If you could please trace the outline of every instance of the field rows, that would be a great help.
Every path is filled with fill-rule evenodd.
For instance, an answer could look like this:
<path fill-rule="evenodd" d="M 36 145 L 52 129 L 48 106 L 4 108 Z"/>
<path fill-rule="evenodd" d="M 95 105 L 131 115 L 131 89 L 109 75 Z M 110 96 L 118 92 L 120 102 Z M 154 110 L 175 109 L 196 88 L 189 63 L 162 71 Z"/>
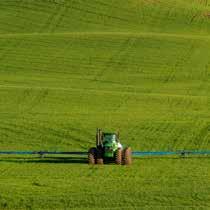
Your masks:
<path fill-rule="evenodd" d="M 2 148 L 9 149 L 22 148 L 39 149 L 44 148 L 53 150 L 58 148 L 66 150 L 73 149 L 86 149 L 93 143 L 95 126 L 104 127 L 108 129 L 119 128 L 122 132 L 122 138 L 136 149 L 148 150 L 161 149 L 167 150 L 182 149 L 209 149 L 209 113 L 208 109 L 209 101 L 209 41 L 176 37 L 139 36 L 131 35 L 114 36 L 101 34 L 78 36 L 58 35 L 54 36 L 39 36 L 9 37 L 0 41 L 2 47 L 0 51 L 1 67 L 0 71 L 1 77 L 0 84 L 1 104 L 0 102 Z M 83 134 L 74 131 L 80 127 Z M 88 131 L 89 135 L 84 134 Z"/>
<path fill-rule="evenodd" d="M 207 165 L 209 165 L 209 159 L 204 158 L 201 163 L 199 159 L 155 159 L 157 160 L 149 159 L 135 160 L 135 164 L 132 168 L 118 167 L 111 165 L 104 167 L 88 167 L 85 163 L 79 165 L 80 170 L 78 170 L 78 164 L 71 159 L 64 159 L 48 158 L 40 160 L 36 158 L 21 159 L 3 158 L 1 164 L 0 191 L 4 192 L 1 196 L 0 203 L 0 207 L 8 209 L 14 208 L 35 209 L 39 208 L 50 209 L 61 209 L 65 208 L 82 209 L 112 209 L 140 209 L 153 208 L 157 209 L 166 208 L 174 209 L 181 208 L 192 208 L 190 207 L 205 209 L 209 208 L 210 197 L 209 196 L 209 171 Z M 30 170 L 30 177 L 28 174 Z"/>
<path fill-rule="evenodd" d="M 173 44 L 174 40 L 164 40 L 148 38 L 133 38 L 132 36 L 118 41 L 114 38 L 108 39 L 99 36 L 91 38 L 76 38 L 69 40 L 66 36 L 64 39 L 58 38 L 53 38 L 45 42 L 46 38 L 31 38 L 7 40 L 1 40 L 3 46 L 1 50 L 2 74 L 10 74 L 16 72 L 22 74 L 32 74 L 55 73 L 59 78 L 63 73 L 63 77 L 84 74 L 91 76 L 96 80 L 110 80 L 109 74 L 114 71 L 118 74 L 118 78 L 126 80 L 127 84 L 131 83 L 135 84 L 135 78 L 140 79 L 149 79 L 153 77 L 163 83 L 172 80 L 173 83 L 180 79 L 203 80 L 208 80 L 209 71 L 208 70 L 208 55 L 207 53 L 198 64 L 196 57 L 199 57 L 198 48 L 200 48 L 200 54 L 204 50 L 208 53 L 208 48 L 205 41 L 183 41 L 177 40 Z M 54 45 L 55 42 L 59 42 L 59 48 Z M 79 53 L 82 47 L 84 53 L 82 55 Z M 187 45 L 184 51 L 182 45 Z M 174 50 L 169 53 L 169 48 Z M 202 71 L 197 71 L 197 69 L 202 68 Z M 161 44 L 162 48 L 158 48 L 159 44 Z M 113 50 L 109 50 L 111 45 Z M 195 65 L 191 67 L 193 61 Z M 99 42 L 101 47 L 98 49 Z M 195 51 L 195 54 L 189 53 Z M 30 67 L 30 71 L 26 70 Z"/>
<path fill-rule="evenodd" d="M 82 0 L 80 1 L 71 0 L 65 1 L 29 1 L 24 0 L 22 1 L 2 1 L 0 4 L 1 13 L 0 24 L 1 33 L 13 33 L 18 32 L 22 33 L 27 32 L 45 32 L 94 31 L 98 30 L 103 31 L 160 31 L 160 27 L 163 31 L 165 30 L 178 32 L 180 27 L 182 32 L 188 33 L 189 31 L 194 32 L 199 31 L 203 33 L 209 32 L 208 23 L 209 25 L 209 18 L 204 14 L 208 14 L 209 9 L 209 5 L 202 4 L 198 1 L 193 2 L 189 0 L 185 2 L 179 0 L 165 1 L 161 0 L 157 2 L 141 0 L 137 1 L 132 0 L 126 1 L 127 0 L 120 1 L 116 0 L 107 2 L 101 0 L 93 1 Z"/>
<path fill-rule="evenodd" d="M 95 128 L 100 127 L 108 131 L 120 130 L 122 144 L 131 146 L 134 151 L 210 150 L 210 26 L 210 2 L 206 0 L 106 0 L 15 0 L 11 1 L 1 0 L 0 5 L 0 150 L 85 151 L 95 143 Z M 111 164 L 97 167 L 87 165 L 86 157 L 81 158 L 56 156 L 41 158 L 34 156 L 0 156 L 0 209 L 121 209 L 210 209 L 209 185 L 210 173 L 209 167 L 210 161 L 208 157 L 185 158 L 171 157 L 134 159 L 132 167 L 116 166 Z"/>
<path fill-rule="evenodd" d="M 147 150 L 162 149 L 166 150 L 185 149 L 209 149 L 209 114 L 207 110 L 209 99 L 205 97 L 192 97 L 165 95 L 139 94 L 135 94 L 115 92 L 91 91 L 88 93 L 84 90 L 71 90 L 67 91 L 42 89 L 39 90 L 26 88 L 22 89 L 6 88 L 1 91 L 3 104 L 1 104 L 1 124 L 0 128 L 1 132 L 1 147 L 7 149 L 23 148 L 52 149 L 52 148 L 68 150 L 84 150 L 94 142 L 94 125 L 98 125 L 107 129 L 118 128 L 122 131 L 122 138 L 136 149 Z M 153 107 L 159 107 L 155 111 Z M 103 108 L 103 113 L 100 112 Z"/>

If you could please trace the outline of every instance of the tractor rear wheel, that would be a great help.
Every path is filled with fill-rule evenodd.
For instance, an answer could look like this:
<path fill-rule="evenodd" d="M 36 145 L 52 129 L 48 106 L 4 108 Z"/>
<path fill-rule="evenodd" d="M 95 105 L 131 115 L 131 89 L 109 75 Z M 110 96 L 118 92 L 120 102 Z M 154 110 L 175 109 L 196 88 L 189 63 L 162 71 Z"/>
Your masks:
<path fill-rule="evenodd" d="M 128 147 L 124 149 L 124 156 L 123 154 L 124 158 L 123 157 L 124 160 L 124 164 L 127 165 L 131 165 L 132 163 L 132 151 L 130 147 Z"/>
<path fill-rule="evenodd" d="M 103 163 L 103 152 L 99 149 L 98 148 L 96 158 L 96 162 L 97 164 L 102 165 Z"/>
<path fill-rule="evenodd" d="M 88 154 L 88 162 L 90 165 L 94 165 L 96 162 L 96 148 L 93 147 L 89 149 Z"/>
<path fill-rule="evenodd" d="M 122 163 L 122 149 L 120 148 L 118 148 L 116 152 L 115 161 L 115 162 L 117 165 L 121 165 Z"/>

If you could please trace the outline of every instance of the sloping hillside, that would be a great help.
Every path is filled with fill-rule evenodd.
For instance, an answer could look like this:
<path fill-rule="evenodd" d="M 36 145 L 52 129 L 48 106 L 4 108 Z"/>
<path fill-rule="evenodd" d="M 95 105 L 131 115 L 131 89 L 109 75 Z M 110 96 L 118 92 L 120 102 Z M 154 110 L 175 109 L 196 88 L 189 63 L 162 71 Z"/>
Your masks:
<path fill-rule="evenodd" d="M 95 143 L 95 128 L 100 127 L 109 130 L 120 129 L 122 143 L 131 145 L 134 150 L 157 150 L 210 149 L 210 2 L 205 0 L 31 0 L 0 0 L 0 150 L 16 150 L 85 151 Z M 0 156 L 0 209 L 127 209 L 174 209 L 197 208 L 206 209 L 210 208 L 209 158 L 187 159 L 135 159 L 133 166 L 129 168 L 109 165 L 100 167 L 87 166 L 86 159 L 80 159 L 57 157 L 40 159 L 36 157 L 4 157 Z"/>
<path fill-rule="evenodd" d="M 36 148 L 62 147 L 76 149 L 86 148 L 93 142 L 95 127 L 100 126 L 110 129 L 119 128 L 122 132 L 123 138 L 137 149 L 168 149 L 198 148 L 202 145 L 208 147 L 208 141 L 203 145 L 204 139 L 198 137 L 205 126 L 208 131 L 209 109 L 209 53 L 210 48 L 208 39 L 193 37 L 181 37 L 161 35 L 107 34 L 72 34 L 70 35 L 38 35 L 10 36 L 6 39 L 2 37 L 0 41 L 2 47 L 1 68 L 1 122 L 2 146 L 8 148 L 25 147 Z"/>
<path fill-rule="evenodd" d="M 200 33 L 204 34 L 209 33 L 210 15 L 210 6 L 208 0 L 188 0 L 184 1 L 180 0 L 172 0 L 168 1 L 162 0 L 111 0 L 107 1 L 101 0 L 34 0 L 15 0 L 9 1 L 3 0 L 0 4 L 1 13 L 0 16 L 0 33 L 39 33 L 74 32 L 95 32 L 93 31 L 138 32 L 143 31 L 179 33 Z"/>
<path fill-rule="evenodd" d="M 208 147 L 209 115 L 210 47 L 210 38 L 200 33 L 207 33 L 209 22 L 207 17 L 202 16 L 189 23 L 189 17 L 199 12 L 205 13 L 209 6 L 195 1 L 184 2 L 178 1 L 135 1 L 111 1 L 107 3 L 102 1 L 4 1 L 0 3 L 1 13 L 0 57 L 1 113 L 1 147 L 7 149 L 25 148 L 38 149 L 85 149 L 93 143 L 95 127 L 100 126 L 109 129 L 119 128 L 122 132 L 122 138 L 136 149 L 195 149 Z M 185 34 L 183 33 L 195 31 L 191 34 Z M 160 31 L 155 33 L 151 31 Z"/>

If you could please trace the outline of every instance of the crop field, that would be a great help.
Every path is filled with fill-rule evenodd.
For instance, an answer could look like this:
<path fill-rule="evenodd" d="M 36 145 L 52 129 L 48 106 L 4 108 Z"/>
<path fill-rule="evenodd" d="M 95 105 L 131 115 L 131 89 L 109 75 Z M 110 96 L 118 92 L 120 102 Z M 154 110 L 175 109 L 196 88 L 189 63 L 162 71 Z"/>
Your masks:
<path fill-rule="evenodd" d="M 85 151 L 95 143 L 95 131 L 98 126 L 109 131 L 120 129 L 122 143 L 129 145 L 136 151 L 210 150 L 210 1 L 206 0 L 48 0 L 1 0 L 0 5 L 0 150 Z M 210 157 L 182 158 L 173 157 L 157 158 L 135 158 L 132 166 L 127 167 L 111 165 L 97 166 L 88 166 L 86 158 L 48 156 L 44 158 L 33 156 L 0 156 L 0 209 L 204 209 L 210 209 Z"/>

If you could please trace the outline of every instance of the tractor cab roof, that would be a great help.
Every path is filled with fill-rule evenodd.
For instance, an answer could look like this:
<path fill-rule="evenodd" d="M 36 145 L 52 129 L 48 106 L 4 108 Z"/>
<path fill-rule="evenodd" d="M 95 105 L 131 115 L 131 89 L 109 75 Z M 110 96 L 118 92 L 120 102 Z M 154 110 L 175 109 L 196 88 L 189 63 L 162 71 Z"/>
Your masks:
<path fill-rule="evenodd" d="M 111 133 L 107 132 L 103 132 L 104 137 L 106 135 L 116 135 L 118 134 L 114 133 L 109 132 Z"/>

